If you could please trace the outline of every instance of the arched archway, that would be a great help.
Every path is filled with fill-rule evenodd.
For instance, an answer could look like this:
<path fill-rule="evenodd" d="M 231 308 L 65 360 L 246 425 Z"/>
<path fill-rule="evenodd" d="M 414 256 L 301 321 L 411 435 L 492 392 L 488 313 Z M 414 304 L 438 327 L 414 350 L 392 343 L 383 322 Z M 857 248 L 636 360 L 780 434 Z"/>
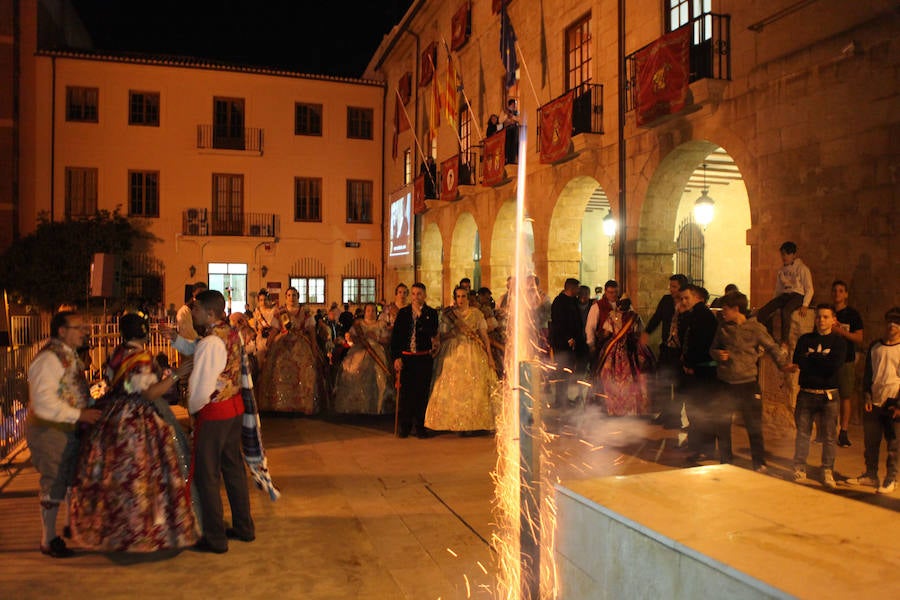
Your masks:
<path fill-rule="evenodd" d="M 467 211 L 458 216 L 452 235 L 451 242 L 449 271 L 451 287 L 455 286 L 462 278 L 467 277 L 472 278 L 475 284 L 476 264 L 476 254 L 480 259 L 480 249 L 478 245 L 478 229 L 473 215 Z"/>
<path fill-rule="evenodd" d="M 491 280 L 488 285 L 497 296 L 499 290 L 505 290 L 507 278 L 513 274 L 514 266 L 516 245 L 515 240 L 515 230 L 516 204 L 514 200 L 503 202 L 497 214 L 492 232 L 490 257 L 491 261 Z"/>
<path fill-rule="evenodd" d="M 614 270 L 609 259 L 611 239 L 603 233 L 602 220 L 608 214 L 609 204 L 605 192 L 597 180 L 589 176 L 578 176 L 569 181 L 560 193 L 553 210 L 550 223 L 547 255 L 549 280 L 541 287 L 551 296 L 561 289 L 566 278 L 575 277 L 592 288 L 613 277 Z"/>
<path fill-rule="evenodd" d="M 419 268 L 419 279 L 426 287 L 427 295 L 430 299 L 429 304 L 433 306 L 440 306 L 442 297 L 443 245 L 440 231 L 437 223 L 430 223 L 425 227 L 421 247 L 421 264 Z"/>
<path fill-rule="evenodd" d="M 676 240 L 683 225 L 691 219 L 696 201 L 705 188 L 716 204 L 713 221 L 702 228 L 703 240 L 702 283 L 713 296 L 720 295 L 726 283 L 734 283 L 749 296 L 751 264 L 751 250 L 747 243 L 747 231 L 752 226 L 748 192 L 738 166 L 726 150 L 707 140 L 693 140 L 677 147 L 662 160 L 650 180 L 640 216 L 639 234 L 634 244 L 638 278 L 637 305 L 642 311 L 649 311 L 666 291 L 668 277 L 675 269 Z"/>

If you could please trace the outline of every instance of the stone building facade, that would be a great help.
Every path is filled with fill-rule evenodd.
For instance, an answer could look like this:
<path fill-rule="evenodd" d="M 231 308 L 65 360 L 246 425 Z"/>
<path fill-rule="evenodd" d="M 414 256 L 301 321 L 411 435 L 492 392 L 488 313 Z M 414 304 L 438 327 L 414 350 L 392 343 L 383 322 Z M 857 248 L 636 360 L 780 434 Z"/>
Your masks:
<path fill-rule="evenodd" d="M 476 153 L 482 138 L 466 140 L 460 129 L 443 123 L 436 136 L 429 136 L 431 83 L 420 85 L 423 52 L 436 43 L 438 81 L 444 74 L 455 14 L 469 5 L 469 37 L 452 55 L 469 107 L 462 98 L 458 120 L 483 133 L 489 114 L 501 112 L 508 97 L 516 97 L 529 125 L 525 202 L 533 229 L 534 267 L 545 291 L 554 296 L 567 276 L 580 277 L 593 288 L 607 276 L 623 280 L 639 311 L 648 315 L 666 289 L 683 215 L 700 192 L 696 181 L 722 162 L 728 188 L 709 185 L 711 195 L 733 196 L 732 208 L 720 208 L 706 231 L 705 270 L 716 268 L 720 274 L 704 283 L 715 294 L 734 277 L 758 307 L 772 297 L 780 243 L 793 239 L 814 275 L 817 301 L 828 301 L 831 281 L 839 277 L 850 283 L 852 304 L 863 313 L 868 339 L 880 333 L 882 313 L 900 299 L 893 248 L 898 226 L 898 34 L 900 26 L 896 2 L 883 0 L 796 2 L 789 0 L 686 2 L 675 0 L 551 0 L 507 2 L 506 9 L 517 36 L 518 84 L 507 90 L 500 54 L 501 16 L 490 1 L 444 2 L 417 0 L 373 55 L 365 77 L 386 82 L 384 173 L 385 196 L 408 185 L 403 149 L 409 148 L 418 166 L 422 151 L 434 153 L 438 165 L 470 145 Z M 416 262 L 385 271 L 385 284 L 421 279 L 429 285 L 429 296 L 445 304 L 457 279 L 474 274 L 498 296 L 511 272 L 517 166 L 506 166 L 506 182 L 495 186 L 461 185 L 457 201 L 428 201 L 428 210 L 417 217 Z M 680 26 L 702 29 L 691 46 L 708 44 L 707 63 L 695 72 L 684 110 L 646 126 L 637 126 L 630 101 L 622 123 L 625 179 L 620 191 L 619 93 L 630 93 L 619 74 L 619 62 Z M 533 135 L 538 109 L 571 88 L 602 84 L 602 127 L 574 135 L 569 156 L 555 164 L 540 164 Z M 392 158 L 393 99 L 405 74 L 412 73 L 412 94 L 406 106 L 413 127 L 399 133 L 397 158 Z M 598 224 L 608 207 L 620 226 L 614 240 L 602 239 Z M 591 245 L 611 248 L 613 269 L 585 253 Z M 620 15 L 624 20 L 622 47 L 619 38 Z"/>

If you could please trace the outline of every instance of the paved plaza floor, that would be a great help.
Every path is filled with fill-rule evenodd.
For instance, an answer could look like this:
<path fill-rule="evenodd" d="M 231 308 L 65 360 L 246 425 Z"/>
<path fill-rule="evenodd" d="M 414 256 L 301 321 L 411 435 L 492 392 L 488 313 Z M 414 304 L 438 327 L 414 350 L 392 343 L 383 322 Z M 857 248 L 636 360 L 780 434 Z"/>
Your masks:
<path fill-rule="evenodd" d="M 131 598 L 162 594 L 172 598 L 436 599 L 492 597 L 496 572 L 495 554 L 492 548 L 491 475 L 496 459 L 495 438 L 442 434 L 426 440 L 394 438 L 390 418 L 330 419 L 264 417 L 263 432 L 273 475 L 284 496 L 274 504 L 254 489 L 251 494 L 258 536 L 254 543 L 231 542 L 228 554 L 212 555 L 188 550 L 147 555 L 80 552 L 69 560 L 52 560 L 36 550 L 40 528 L 36 498 L 38 480 L 25 449 L 0 474 L 0 598 Z M 664 429 L 637 418 L 605 418 L 590 408 L 543 413 L 554 436 L 548 465 L 563 479 L 620 475 L 683 467 L 686 452 L 678 448 L 678 432 Z M 866 502 L 900 512 L 900 493 L 877 496 L 871 488 L 850 487 L 839 480 L 863 471 L 861 429 L 851 428 L 852 447 L 837 449 L 838 494 L 848 498 L 848 520 L 855 501 Z M 793 436 L 769 433 L 770 475 L 782 478 L 789 473 Z M 734 425 L 735 464 L 749 467 L 749 451 L 744 428 Z M 812 444 L 810 465 L 818 465 L 819 446 Z M 816 468 L 811 468 L 809 486 L 819 488 Z"/>

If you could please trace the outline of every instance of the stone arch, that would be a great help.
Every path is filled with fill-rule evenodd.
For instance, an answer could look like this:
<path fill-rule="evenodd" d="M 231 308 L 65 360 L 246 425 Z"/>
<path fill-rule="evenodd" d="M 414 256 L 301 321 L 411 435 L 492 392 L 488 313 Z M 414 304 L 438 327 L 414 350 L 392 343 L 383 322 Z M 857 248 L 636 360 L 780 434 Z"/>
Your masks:
<path fill-rule="evenodd" d="M 513 274 L 514 267 L 516 244 L 515 236 L 516 224 L 516 200 L 508 200 L 501 205 L 497 213 L 492 231 L 490 256 L 491 260 L 491 279 L 488 285 L 492 290 L 505 290 L 507 277 Z"/>
<path fill-rule="evenodd" d="M 606 216 L 609 204 L 601 185 L 594 177 L 581 175 L 569 180 L 560 192 L 553 209 L 548 232 L 547 257 L 548 282 L 542 284 L 542 288 L 551 294 L 561 289 L 566 278 L 573 277 L 586 280 L 586 285 L 599 285 L 612 276 L 606 263 L 598 265 L 599 257 L 603 251 L 608 256 L 609 240 L 602 230 L 602 219 Z"/>
<path fill-rule="evenodd" d="M 421 247 L 421 264 L 419 268 L 419 279 L 426 287 L 427 296 L 431 299 L 428 304 L 439 305 L 442 294 L 443 252 L 443 242 L 439 227 L 436 223 L 429 223 L 424 229 Z"/>
<path fill-rule="evenodd" d="M 677 227 L 693 210 L 693 203 L 700 194 L 696 185 L 688 183 L 696 179 L 705 160 L 716 152 L 722 150 L 718 144 L 708 140 L 691 140 L 676 147 L 662 159 L 650 178 L 642 205 L 637 235 L 632 245 L 637 275 L 637 290 L 630 290 L 636 297 L 636 305 L 643 311 L 651 311 L 660 296 L 667 291 L 667 277 L 674 269 L 675 240 L 678 234 Z M 749 291 L 751 251 L 747 244 L 747 231 L 751 226 L 751 212 L 747 188 L 743 181 L 735 181 L 727 194 L 715 191 L 709 192 L 714 198 L 718 192 L 717 215 L 704 232 L 707 256 L 706 264 L 719 265 L 705 278 L 705 285 L 713 294 L 719 294 L 726 283 L 736 282 L 743 291 Z M 738 164 L 738 172 L 744 174 Z"/>
<path fill-rule="evenodd" d="M 478 230 L 474 216 L 468 212 L 463 212 L 458 217 L 453 230 L 451 241 L 449 270 L 451 288 L 457 284 L 463 277 L 473 278 L 475 267 L 474 255 Z"/>

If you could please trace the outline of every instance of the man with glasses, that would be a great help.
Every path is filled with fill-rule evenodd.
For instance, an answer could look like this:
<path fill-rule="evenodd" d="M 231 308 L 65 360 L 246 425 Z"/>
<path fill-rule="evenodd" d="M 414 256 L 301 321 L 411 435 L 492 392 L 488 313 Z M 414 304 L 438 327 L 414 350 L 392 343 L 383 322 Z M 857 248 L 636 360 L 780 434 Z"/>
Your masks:
<path fill-rule="evenodd" d="M 56 533 L 56 522 L 60 504 L 65 501 L 67 487 L 71 485 L 77 461 L 79 440 L 76 435 L 76 423 L 94 424 L 102 416 L 99 410 L 87 407 L 90 396 L 87 382 L 84 377 L 84 366 L 77 353 L 78 348 L 84 345 L 88 330 L 81 316 L 73 311 L 61 311 L 51 319 L 51 339 L 32 361 L 28 371 L 29 394 L 30 398 L 25 433 L 33 464 L 40 475 L 40 498 L 42 529 L 41 552 L 54 558 L 70 557 L 73 553 Z"/>

